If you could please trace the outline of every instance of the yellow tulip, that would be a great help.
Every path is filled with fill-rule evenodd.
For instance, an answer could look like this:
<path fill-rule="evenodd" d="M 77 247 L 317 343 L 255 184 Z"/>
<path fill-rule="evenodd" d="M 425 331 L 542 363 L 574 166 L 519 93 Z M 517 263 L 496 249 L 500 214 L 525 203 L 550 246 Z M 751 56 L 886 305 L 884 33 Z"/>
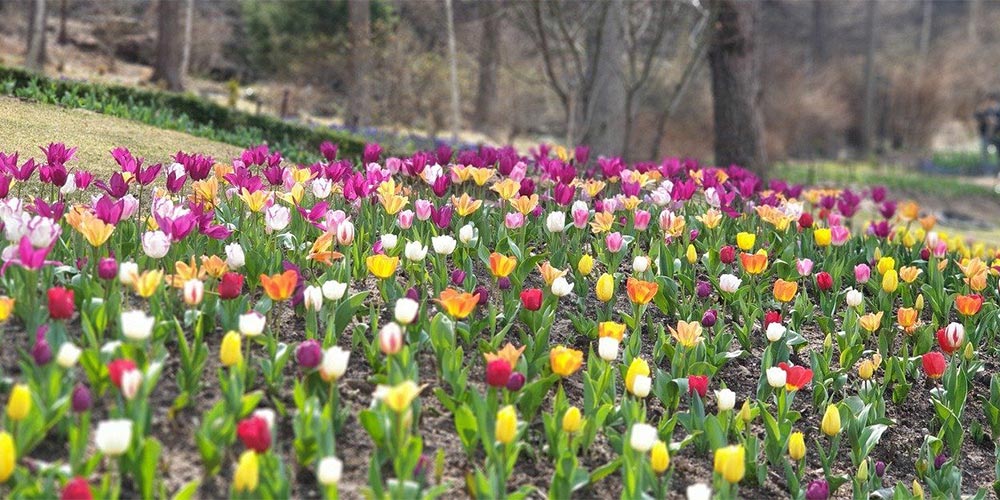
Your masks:
<path fill-rule="evenodd" d="M 830 245 L 832 240 L 832 233 L 830 228 L 818 228 L 813 233 L 815 244 L 819 247 L 826 247 Z"/>
<path fill-rule="evenodd" d="M 689 244 L 686 251 L 686 258 L 689 264 L 694 265 L 697 261 L 697 252 L 693 244 Z"/>
<path fill-rule="evenodd" d="M 802 432 L 793 432 L 789 438 L 788 451 L 790 458 L 797 461 L 803 459 L 806 453 L 806 446 L 804 440 L 804 436 Z"/>
<path fill-rule="evenodd" d="M 886 256 L 878 259 L 877 263 L 876 268 L 880 274 L 885 274 L 887 271 L 895 269 L 895 260 L 891 257 Z"/>
<path fill-rule="evenodd" d="M 517 431 L 517 416 L 515 408 L 511 405 L 507 405 L 497 412 L 495 436 L 497 441 L 503 444 L 508 444 L 514 441 Z"/>
<path fill-rule="evenodd" d="M 32 407 L 32 397 L 31 392 L 27 385 L 23 384 L 17 384 L 13 387 L 9 397 L 6 411 L 8 418 L 14 421 L 20 421 L 27 417 Z"/>
<path fill-rule="evenodd" d="M 615 291 L 615 284 L 613 276 L 605 272 L 598 280 L 596 286 L 596 294 L 598 299 L 602 302 L 607 302 L 612 299 Z"/>
<path fill-rule="evenodd" d="M 650 463 L 655 473 L 661 474 L 668 469 L 670 462 L 669 452 L 665 442 L 658 440 L 653 446 L 650 451 Z"/>
<path fill-rule="evenodd" d="M 558 345 L 550 350 L 550 363 L 552 372 L 562 377 L 566 377 L 570 376 L 578 370 L 582 365 L 583 359 L 583 355 L 582 351 L 568 348 L 562 345 Z"/>
<path fill-rule="evenodd" d="M 606 321 L 598 324 L 598 338 L 606 337 L 610 337 L 620 342 L 622 339 L 626 327 L 624 324 L 610 321 Z"/>
<path fill-rule="evenodd" d="M 135 291 L 140 297 L 147 298 L 151 297 L 155 292 L 162 281 L 164 272 L 161 269 L 144 271 L 141 275 L 135 277 L 133 284 Z"/>
<path fill-rule="evenodd" d="M 577 268 L 581 275 L 585 276 L 590 274 L 594 267 L 594 260 L 592 256 L 588 255 L 583 255 L 580 259 L 578 263 Z"/>
<path fill-rule="evenodd" d="M 880 311 L 877 313 L 868 313 L 861 317 L 859 321 L 862 327 L 869 332 L 873 332 L 880 327 L 884 311 Z"/>
<path fill-rule="evenodd" d="M 718 473 L 730 484 L 735 484 L 741 481 L 745 474 L 745 448 L 741 445 L 731 445 L 715 450 L 714 463 L 714 471 Z"/>
<path fill-rule="evenodd" d="M 377 254 L 366 257 L 366 266 L 371 274 L 380 279 L 386 279 L 394 275 L 399 263 L 399 257 L 392 257 L 382 254 Z"/>
<path fill-rule="evenodd" d="M 639 376 L 644 376 L 648 377 L 650 374 L 650 369 L 648 363 L 643 359 L 639 357 L 634 357 L 627 371 L 625 381 L 626 388 L 629 392 L 634 394 L 634 387 L 635 379 Z"/>
<path fill-rule="evenodd" d="M 756 233 L 741 232 L 738 233 L 736 238 L 738 247 L 742 250 L 746 252 L 750 251 L 754 247 L 756 239 Z"/>
<path fill-rule="evenodd" d="M 0 433 L 0 483 L 5 483 L 11 476 L 15 469 L 17 460 L 16 453 L 16 449 L 12 435 L 8 432 L 4 431 Z"/>
<path fill-rule="evenodd" d="M 883 275 L 881 285 L 884 292 L 890 293 L 894 292 L 898 287 L 898 276 L 897 272 L 893 269 L 888 269 Z"/>
<path fill-rule="evenodd" d="M 859 377 L 863 380 L 867 380 L 871 379 L 874 375 L 875 370 L 875 366 L 873 362 L 869 359 L 865 359 L 859 364 L 858 369 L 858 373 Z"/>
<path fill-rule="evenodd" d="M 564 414 L 562 420 L 562 429 L 564 433 L 571 434 L 578 432 L 582 426 L 582 417 L 580 409 L 575 406 L 571 406 Z"/>
<path fill-rule="evenodd" d="M 699 321 L 692 321 L 689 322 L 681 320 L 678 324 L 677 328 L 669 327 L 671 334 L 679 344 L 687 348 L 693 347 L 701 341 L 701 337 L 703 330 Z"/>
<path fill-rule="evenodd" d="M 738 415 L 741 420 L 745 423 L 750 423 L 753 419 L 753 414 L 750 407 L 749 399 L 745 399 L 745 400 Z"/>
<path fill-rule="evenodd" d="M 7 296 L 0 296 L 0 323 L 6 321 L 10 316 L 14 308 L 15 300 Z"/>
<path fill-rule="evenodd" d="M 240 455 L 238 463 L 233 479 L 233 487 L 238 492 L 252 492 L 257 489 L 259 482 L 259 460 L 255 451 L 247 450 Z"/>
<path fill-rule="evenodd" d="M 840 412 L 836 405 L 829 404 L 827 407 L 821 423 L 821 431 L 828 436 L 833 437 L 840 433 L 841 429 L 841 423 Z"/>
<path fill-rule="evenodd" d="M 382 401 L 391 409 L 397 413 L 401 413 L 409 408 L 412 402 L 417 396 L 421 389 L 416 383 L 411 380 L 407 380 L 399 384 L 388 389 Z"/>
<path fill-rule="evenodd" d="M 222 365 L 228 367 L 240 364 L 242 362 L 241 343 L 241 338 L 239 333 L 235 331 L 229 331 L 222 340 L 219 356 Z"/>

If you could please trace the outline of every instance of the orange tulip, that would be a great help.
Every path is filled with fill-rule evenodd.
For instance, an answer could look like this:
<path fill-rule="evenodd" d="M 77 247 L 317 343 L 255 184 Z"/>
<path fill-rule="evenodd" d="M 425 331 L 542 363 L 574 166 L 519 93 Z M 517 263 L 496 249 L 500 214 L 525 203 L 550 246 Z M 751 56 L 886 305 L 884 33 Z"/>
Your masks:
<path fill-rule="evenodd" d="M 298 280 L 298 273 L 294 270 L 288 270 L 281 274 L 270 276 L 264 274 L 260 275 L 260 280 L 266 294 L 274 301 L 284 301 L 291 298 Z"/>
<path fill-rule="evenodd" d="M 441 292 L 438 301 L 447 314 L 457 319 L 463 319 L 469 316 L 473 311 L 478 302 L 478 295 L 466 292 L 461 292 L 452 288 L 448 288 Z"/>
<path fill-rule="evenodd" d="M 970 295 L 960 295 L 955 298 L 955 305 L 958 312 L 964 316 L 972 316 L 978 313 L 983 304 L 983 297 L 978 294 L 972 294 Z"/>
<path fill-rule="evenodd" d="M 768 255 L 766 250 L 760 248 L 755 254 L 741 253 L 740 257 L 742 265 L 748 274 L 755 275 L 762 273 L 767 268 L 768 262 Z"/>
<path fill-rule="evenodd" d="M 490 255 L 490 269 L 493 275 L 498 278 L 507 277 L 513 272 L 516 267 L 517 263 L 516 257 L 508 257 L 495 252 Z"/>
<path fill-rule="evenodd" d="M 776 300 L 785 303 L 790 302 L 794 297 L 797 291 L 797 282 L 793 281 L 786 281 L 779 278 L 774 285 L 773 293 Z"/>
<path fill-rule="evenodd" d="M 907 333 L 912 333 L 914 330 L 918 320 L 918 309 L 912 308 L 904 307 L 897 310 L 897 320 L 899 324 L 904 330 Z"/>
<path fill-rule="evenodd" d="M 648 282 L 631 277 L 627 280 L 626 287 L 629 298 L 632 303 L 641 305 L 648 304 L 654 298 L 658 291 L 658 284 L 654 282 Z"/>
<path fill-rule="evenodd" d="M 331 249 L 335 236 L 333 232 L 327 231 L 322 234 L 313 244 L 309 253 L 306 259 L 322 263 L 326 265 L 332 265 L 334 260 L 342 258 L 343 254 Z"/>

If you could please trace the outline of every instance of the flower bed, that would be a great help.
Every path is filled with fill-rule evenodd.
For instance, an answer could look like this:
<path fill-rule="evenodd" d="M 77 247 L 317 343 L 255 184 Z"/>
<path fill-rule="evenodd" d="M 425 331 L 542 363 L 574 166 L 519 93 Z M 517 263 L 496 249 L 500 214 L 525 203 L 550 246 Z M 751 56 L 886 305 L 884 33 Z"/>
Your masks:
<path fill-rule="evenodd" d="M 996 380 L 997 283 L 992 250 L 933 232 L 935 221 L 912 202 L 895 203 L 878 186 L 861 193 L 762 182 L 744 169 L 707 167 L 690 160 L 634 164 L 541 146 L 524 157 L 510 148 L 455 152 L 445 147 L 406 158 L 384 158 L 377 145 L 365 146 L 362 166 L 337 158 L 336 147 L 322 146 L 325 161 L 297 167 L 261 145 L 228 162 L 181 152 L 167 165 L 149 163 L 120 148 L 111 153 L 121 170 L 99 180 L 74 162 L 72 148 L 50 143 L 37 160 L 14 154 L 0 156 L 0 211 L 4 237 L 0 314 L 7 347 L 0 356 L 8 401 L 0 435 L 0 488 L 10 497 L 345 497 L 412 498 L 470 494 L 476 497 L 782 497 L 803 498 L 983 494 L 992 487 L 995 437 L 1000 436 L 1000 381 Z M 866 204 L 880 219 L 865 222 L 854 215 Z"/>

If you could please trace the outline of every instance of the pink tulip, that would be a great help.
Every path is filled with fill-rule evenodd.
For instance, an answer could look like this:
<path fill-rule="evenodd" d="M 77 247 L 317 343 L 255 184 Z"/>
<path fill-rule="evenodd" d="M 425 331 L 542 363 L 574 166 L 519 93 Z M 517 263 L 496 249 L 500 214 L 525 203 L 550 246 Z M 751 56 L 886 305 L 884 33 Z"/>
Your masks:
<path fill-rule="evenodd" d="M 850 231 L 844 226 L 837 225 L 831 227 L 831 241 L 834 246 L 841 246 L 845 244 L 850 237 Z"/>
<path fill-rule="evenodd" d="M 606 235 L 606 244 L 609 251 L 613 253 L 618 253 L 622 248 L 624 244 L 624 240 L 620 232 L 614 232 Z"/>
<path fill-rule="evenodd" d="M 414 204 L 416 212 L 416 218 L 421 221 L 426 221 L 431 217 L 434 206 L 430 201 L 421 199 L 415 202 Z"/>
<path fill-rule="evenodd" d="M 524 225 L 525 219 L 524 215 L 518 212 L 513 212 L 511 213 L 507 213 L 505 217 L 505 227 L 509 229 L 515 229 L 519 228 Z"/>
<path fill-rule="evenodd" d="M 414 219 L 415 213 L 411 210 L 404 210 L 398 213 L 398 224 L 401 229 L 408 229 L 412 226 Z"/>
<path fill-rule="evenodd" d="M 573 225 L 578 229 L 582 229 L 586 228 L 590 214 L 589 208 L 584 201 L 578 201 L 573 204 L 571 213 L 573 221 Z"/>
<path fill-rule="evenodd" d="M 810 259 L 806 258 L 807 259 L 797 259 L 796 268 L 799 274 L 804 277 L 810 275 L 813 267 L 813 263 Z"/>
<path fill-rule="evenodd" d="M 862 263 L 855 266 L 854 270 L 855 278 L 857 283 L 862 284 L 866 283 L 870 280 L 871 271 L 870 267 L 866 264 Z"/>
<path fill-rule="evenodd" d="M 639 209 L 635 212 L 634 217 L 634 225 L 636 230 L 642 231 L 646 230 L 651 220 L 651 213 L 647 211 Z"/>

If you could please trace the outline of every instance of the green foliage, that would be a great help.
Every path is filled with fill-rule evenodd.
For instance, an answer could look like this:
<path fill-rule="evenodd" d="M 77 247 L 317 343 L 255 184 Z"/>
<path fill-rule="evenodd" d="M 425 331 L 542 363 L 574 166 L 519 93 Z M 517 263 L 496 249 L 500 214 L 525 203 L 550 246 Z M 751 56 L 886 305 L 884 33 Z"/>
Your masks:
<path fill-rule="evenodd" d="M 0 90 L 3 94 L 71 108 L 81 108 L 113 116 L 135 120 L 161 128 L 176 130 L 209 139 L 245 147 L 265 142 L 294 162 L 309 162 L 319 158 L 318 147 L 325 140 L 339 145 L 340 157 L 359 157 L 364 147 L 364 139 L 347 133 L 328 129 L 312 128 L 290 123 L 268 116 L 251 114 L 234 110 L 190 95 L 164 92 L 121 86 L 52 79 L 35 75 L 19 69 L 0 67 Z"/>

